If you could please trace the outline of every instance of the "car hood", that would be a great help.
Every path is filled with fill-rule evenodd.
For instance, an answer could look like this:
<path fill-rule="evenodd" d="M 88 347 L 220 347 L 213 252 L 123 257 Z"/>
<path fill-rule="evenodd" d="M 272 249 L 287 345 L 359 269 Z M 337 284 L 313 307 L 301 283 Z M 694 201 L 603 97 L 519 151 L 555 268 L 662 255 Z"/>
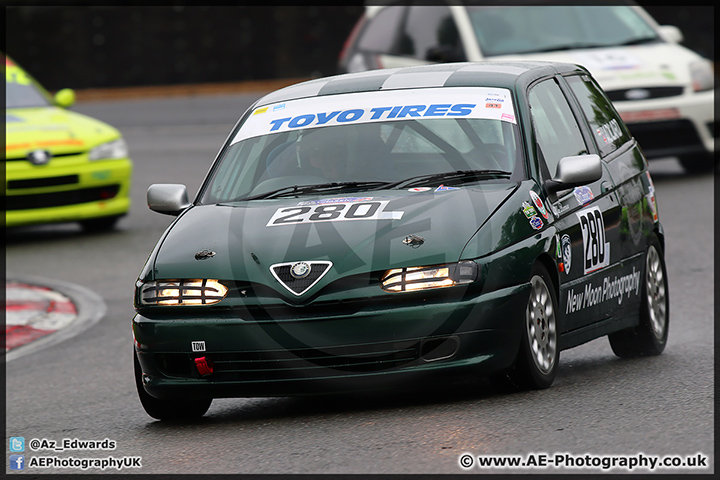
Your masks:
<path fill-rule="evenodd" d="M 657 86 L 686 85 L 691 83 L 689 64 L 700 57 L 679 45 L 666 43 L 606 48 L 594 48 L 521 55 L 509 55 L 489 57 L 488 60 L 529 60 L 563 62 L 581 65 L 588 69 L 604 90 L 609 90 Z"/>
<path fill-rule="evenodd" d="M 100 144 L 117 138 L 121 135 L 116 129 L 100 121 L 87 116 L 57 107 L 38 107 L 30 108 L 6 109 L 6 151 L 8 158 L 23 157 L 29 152 L 38 149 L 47 150 L 54 154 L 86 151 Z"/>
<path fill-rule="evenodd" d="M 195 206 L 185 211 L 168 230 L 162 243 L 156 250 L 153 272 L 156 279 L 209 278 L 259 282 L 268 285 L 276 285 L 269 266 L 280 263 L 304 261 L 332 261 L 333 267 L 323 280 L 325 284 L 342 277 L 379 271 L 396 267 L 431 265 L 458 261 L 463 248 L 479 227 L 483 225 L 497 208 L 518 186 L 513 183 L 481 185 L 441 191 L 414 192 L 398 191 L 377 191 L 351 195 L 355 198 L 323 197 L 307 197 L 288 199 L 258 200 L 230 205 Z M 318 222 L 303 221 L 297 224 L 267 226 L 281 208 L 330 205 L 343 202 L 360 203 L 375 200 L 383 204 L 382 212 L 386 219 L 350 221 L 346 219 Z M 410 244 L 403 240 L 412 235 L 418 237 Z M 284 214 L 304 211 L 298 208 Z"/>

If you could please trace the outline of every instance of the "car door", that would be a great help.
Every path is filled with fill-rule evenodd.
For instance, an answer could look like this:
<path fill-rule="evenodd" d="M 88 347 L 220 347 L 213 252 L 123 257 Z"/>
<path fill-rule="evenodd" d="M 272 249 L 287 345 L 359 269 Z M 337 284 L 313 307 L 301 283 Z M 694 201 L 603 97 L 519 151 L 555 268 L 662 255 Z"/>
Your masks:
<path fill-rule="evenodd" d="M 620 229 L 622 210 L 607 166 L 603 162 L 601 178 L 591 184 L 552 193 L 542 187 L 539 193 L 548 210 L 554 214 L 555 239 L 559 284 L 559 310 L 564 319 L 561 323 L 561 349 L 581 343 L 595 336 L 596 329 L 613 315 L 613 305 L 606 294 L 607 279 L 620 262 L 622 254 Z M 528 96 L 538 159 L 541 184 L 554 177 L 560 158 L 571 156 L 597 154 L 597 148 L 582 115 L 563 80 L 558 76 L 542 80 L 530 86 Z"/>
<path fill-rule="evenodd" d="M 656 228 L 658 217 L 653 184 L 643 154 L 612 104 L 597 83 L 591 76 L 583 74 L 564 77 L 588 123 L 591 135 L 604 164 L 611 176 L 621 208 L 619 250 L 620 265 L 617 269 L 617 282 L 611 285 L 615 288 L 605 294 L 616 300 L 611 304 L 613 312 L 613 318 L 617 323 L 624 318 L 636 316 L 638 303 L 640 302 L 640 284 L 639 279 L 644 268 L 643 257 L 649 241 L 649 236 Z M 607 283 L 615 280 L 615 275 Z M 618 290 L 623 290 L 622 296 Z"/>

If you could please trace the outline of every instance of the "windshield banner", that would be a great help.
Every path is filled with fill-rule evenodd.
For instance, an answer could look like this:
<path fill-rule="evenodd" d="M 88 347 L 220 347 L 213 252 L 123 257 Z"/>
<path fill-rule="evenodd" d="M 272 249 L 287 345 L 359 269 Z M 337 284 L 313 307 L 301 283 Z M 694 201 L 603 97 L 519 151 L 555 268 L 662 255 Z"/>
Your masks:
<path fill-rule="evenodd" d="M 445 87 L 358 93 L 307 98 L 262 106 L 257 108 L 244 123 L 232 143 L 253 137 L 304 128 L 313 128 L 361 123 L 393 121 L 417 119 L 458 118 L 469 118 L 492 119 L 514 123 L 516 122 L 510 91 L 500 88 L 475 87 Z"/>

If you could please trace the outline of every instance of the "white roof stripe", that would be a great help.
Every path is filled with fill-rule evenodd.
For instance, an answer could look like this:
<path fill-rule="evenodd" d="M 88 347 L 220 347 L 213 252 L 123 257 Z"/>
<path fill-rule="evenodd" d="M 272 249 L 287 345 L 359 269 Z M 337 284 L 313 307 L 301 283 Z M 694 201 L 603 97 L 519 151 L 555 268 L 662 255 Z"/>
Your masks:
<path fill-rule="evenodd" d="M 390 75 L 382 85 L 382 89 L 413 88 L 438 87 L 442 87 L 450 76 L 455 71 L 432 71 L 428 72 L 416 72 L 405 74 L 398 74 Z"/>

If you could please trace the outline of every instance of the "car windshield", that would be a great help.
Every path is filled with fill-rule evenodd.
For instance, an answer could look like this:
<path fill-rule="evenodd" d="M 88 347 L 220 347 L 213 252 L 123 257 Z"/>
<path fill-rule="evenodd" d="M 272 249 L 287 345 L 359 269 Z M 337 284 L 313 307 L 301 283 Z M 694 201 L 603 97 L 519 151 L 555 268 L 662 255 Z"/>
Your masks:
<path fill-rule="evenodd" d="M 39 107 L 50 106 L 50 103 L 43 93 L 39 91 L 24 71 L 6 61 L 6 108 L 16 108 Z"/>
<path fill-rule="evenodd" d="M 468 9 L 474 31 L 483 54 L 489 56 L 523 54 L 582 48 L 608 47 L 662 41 L 654 29 L 634 10 L 627 6 L 616 5 L 600 6 L 470 6 Z"/>
<path fill-rule="evenodd" d="M 268 116 L 265 124 L 280 131 L 257 136 L 251 125 L 247 128 L 243 125 L 229 147 L 225 149 L 200 197 L 200 203 L 209 204 L 310 193 L 369 190 L 387 188 L 421 188 L 426 186 L 455 185 L 508 177 L 515 171 L 521 149 L 518 132 L 508 92 L 506 98 L 494 97 L 493 92 L 482 91 L 469 98 L 464 91 L 461 96 L 476 103 L 453 103 L 453 99 L 440 96 L 437 103 L 424 102 L 422 97 L 412 99 L 418 103 L 403 106 L 403 94 L 383 98 L 393 99 L 394 105 L 372 108 L 380 96 L 368 95 L 365 109 L 337 103 L 335 111 L 323 112 L 324 105 L 304 101 L 302 106 L 282 105 L 279 110 L 287 112 L 274 117 Z M 402 112 L 431 113 L 438 116 L 405 115 L 403 119 Z M 258 113 L 248 116 L 247 124 L 257 119 Z M 243 131 L 250 129 L 249 138 L 244 138 Z M 336 119 L 336 125 L 326 119 L 331 116 Z M 262 110 L 259 115 L 269 115 L 269 110 Z M 305 111 L 316 112 L 312 114 L 301 114 Z"/>

